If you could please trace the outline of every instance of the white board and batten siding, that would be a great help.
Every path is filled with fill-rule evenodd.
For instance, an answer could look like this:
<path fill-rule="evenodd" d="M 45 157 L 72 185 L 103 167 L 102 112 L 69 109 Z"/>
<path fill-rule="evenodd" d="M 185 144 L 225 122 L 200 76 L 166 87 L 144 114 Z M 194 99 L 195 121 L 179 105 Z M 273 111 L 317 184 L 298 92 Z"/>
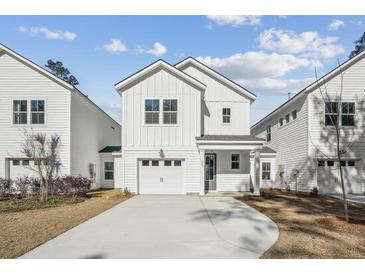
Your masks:
<path fill-rule="evenodd" d="M 122 132 L 122 167 L 121 178 L 116 180 L 116 187 L 127 188 L 131 191 L 138 193 L 139 163 L 142 159 L 157 159 L 161 160 L 166 159 L 178 159 L 184 161 L 183 170 L 184 178 L 190 178 L 184 182 L 186 192 L 199 192 L 199 185 L 201 173 L 200 166 L 200 156 L 195 143 L 195 137 L 201 135 L 201 129 L 200 116 L 202 101 L 202 92 L 172 73 L 164 69 L 160 69 L 141 79 L 122 93 L 122 107 L 123 111 L 122 120 L 122 127 L 129 129 Z M 162 124 L 162 116 L 160 116 L 160 124 L 156 125 L 145 125 L 144 116 L 145 99 L 178 99 L 177 125 L 166 125 Z M 162 104 L 160 101 L 160 110 L 162 110 Z M 162 148 L 163 156 L 159 153 Z"/>
<path fill-rule="evenodd" d="M 21 146 L 24 140 L 23 131 L 25 129 L 30 132 L 35 132 L 46 133 L 48 137 L 56 133 L 60 136 L 62 143 L 60 150 L 60 160 L 61 164 L 60 173 L 64 175 L 70 173 L 70 99 L 71 101 L 70 91 L 26 65 L 12 56 L 4 52 L 0 54 L 0 127 L 1 131 L 0 138 L 0 177 L 5 177 L 5 158 L 20 157 L 25 157 L 21 153 Z M 45 100 L 45 125 L 31 125 L 29 114 L 28 115 L 28 125 L 13 125 L 13 100 L 28 100 L 28 113 L 30 109 L 30 100 L 38 100 Z M 17 176 L 22 173 L 17 172 Z"/>
<path fill-rule="evenodd" d="M 206 89 L 204 93 L 204 103 L 202 107 L 202 114 L 204 118 L 203 129 L 205 135 L 250 135 L 250 100 L 244 97 L 234 90 L 210 75 L 191 64 L 181 69 L 185 72 L 206 85 Z M 231 108 L 231 122 L 229 125 L 223 124 L 222 117 L 222 108 Z"/>

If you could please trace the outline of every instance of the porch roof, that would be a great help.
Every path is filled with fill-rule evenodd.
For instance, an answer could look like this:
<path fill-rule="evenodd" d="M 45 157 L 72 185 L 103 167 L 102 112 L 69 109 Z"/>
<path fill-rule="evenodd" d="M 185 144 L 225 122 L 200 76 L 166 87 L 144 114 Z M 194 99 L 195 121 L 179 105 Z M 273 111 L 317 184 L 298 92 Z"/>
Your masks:
<path fill-rule="evenodd" d="M 249 135 L 203 135 L 205 136 L 196 137 L 196 139 L 199 149 L 212 150 L 253 150 L 262 149 L 263 145 L 265 141 L 264 139 Z"/>

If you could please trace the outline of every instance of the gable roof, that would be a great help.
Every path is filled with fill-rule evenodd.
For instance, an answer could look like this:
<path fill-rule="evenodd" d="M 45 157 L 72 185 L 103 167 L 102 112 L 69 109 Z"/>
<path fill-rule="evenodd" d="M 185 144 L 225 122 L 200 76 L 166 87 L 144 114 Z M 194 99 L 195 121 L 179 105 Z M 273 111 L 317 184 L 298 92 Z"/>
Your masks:
<path fill-rule="evenodd" d="M 5 52 L 9 55 L 16 59 L 25 64 L 36 71 L 53 81 L 65 88 L 71 91 L 78 93 L 81 97 L 85 99 L 108 117 L 117 124 L 121 125 L 116 121 L 102 109 L 95 103 L 85 94 L 81 91 L 75 87 L 51 73 L 47 70 L 39 65 L 33 62 L 20 54 L 0 43 L 0 53 Z"/>
<path fill-rule="evenodd" d="M 99 153 L 107 153 L 120 152 L 121 150 L 121 146 L 108 146 L 104 147 L 101 151 L 100 149 Z"/>
<path fill-rule="evenodd" d="M 256 127 L 270 117 L 289 104 L 302 96 L 307 94 L 313 91 L 326 82 L 330 80 L 341 72 L 347 69 L 365 57 L 365 51 L 360 52 L 360 53 L 344 62 L 327 73 L 317 80 L 313 82 L 300 91 L 294 96 L 282 104 L 264 117 L 254 124 L 251 128 L 252 129 Z"/>
<path fill-rule="evenodd" d="M 146 75 L 152 71 L 159 68 L 163 68 L 183 79 L 200 90 L 205 90 L 206 86 L 201 82 L 189 75 L 181 71 L 165 61 L 161 59 L 160 59 L 145 67 L 133 74 L 115 84 L 115 88 L 119 91 L 123 91 L 123 89 L 132 84 L 140 78 Z"/>
<path fill-rule="evenodd" d="M 176 64 L 175 65 L 176 68 L 180 69 L 191 64 L 202 70 L 213 77 L 214 77 L 222 82 L 242 95 L 246 96 L 247 97 L 251 100 L 255 100 L 257 96 L 253 93 L 245 88 L 236 83 L 223 75 L 214 70 L 201 62 L 190 56 Z"/>

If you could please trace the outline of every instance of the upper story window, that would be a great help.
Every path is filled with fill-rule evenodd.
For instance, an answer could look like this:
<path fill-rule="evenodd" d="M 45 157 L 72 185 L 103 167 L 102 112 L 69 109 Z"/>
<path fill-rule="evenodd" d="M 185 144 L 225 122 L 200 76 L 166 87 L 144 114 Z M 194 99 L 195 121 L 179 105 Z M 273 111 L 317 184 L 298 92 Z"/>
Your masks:
<path fill-rule="evenodd" d="M 297 110 L 293 110 L 292 113 L 292 118 L 294 121 L 297 117 Z"/>
<path fill-rule="evenodd" d="M 269 142 L 271 141 L 271 125 L 267 125 L 266 130 L 266 141 Z"/>
<path fill-rule="evenodd" d="M 45 122 L 45 101 L 43 100 L 31 100 L 31 123 L 34 124 L 44 124 Z"/>
<path fill-rule="evenodd" d="M 285 119 L 281 118 L 279 120 L 279 125 L 282 126 L 283 126 L 283 120 Z"/>
<path fill-rule="evenodd" d="M 163 123 L 166 124 L 177 124 L 177 99 L 163 99 Z"/>
<path fill-rule="evenodd" d="M 269 162 L 263 162 L 262 165 L 262 180 L 270 180 L 271 176 L 271 163 Z"/>
<path fill-rule="evenodd" d="M 285 116 L 285 122 L 288 123 L 290 122 L 290 115 L 288 114 L 286 115 Z"/>
<path fill-rule="evenodd" d="M 222 111 L 223 123 L 225 124 L 229 124 L 231 121 L 231 109 L 229 108 L 223 108 Z"/>
<path fill-rule="evenodd" d="M 325 125 L 328 126 L 335 126 L 337 123 L 342 126 L 354 126 L 355 124 L 355 103 L 351 102 L 342 102 L 341 104 L 341 108 L 339 108 L 339 102 L 325 102 Z"/>
<path fill-rule="evenodd" d="M 232 154 L 231 157 L 231 169 L 240 169 L 240 154 Z"/>
<path fill-rule="evenodd" d="M 160 111 L 159 103 L 159 99 L 146 99 L 145 102 L 145 124 L 159 124 L 159 109 Z"/>
<path fill-rule="evenodd" d="M 337 124 L 338 116 L 338 103 L 336 102 L 325 102 L 325 125 L 328 126 L 333 126 Z"/>
<path fill-rule="evenodd" d="M 27 124 L 27 100 L 14 100 L 13 103 L 13 124 Z"/>
<path fill-rule="evenodd" d="M 355 103 L 344 102 L 342 103 L 341 114 L 341 121 L 342 126 L 354 126 L 355 107 Z"/>

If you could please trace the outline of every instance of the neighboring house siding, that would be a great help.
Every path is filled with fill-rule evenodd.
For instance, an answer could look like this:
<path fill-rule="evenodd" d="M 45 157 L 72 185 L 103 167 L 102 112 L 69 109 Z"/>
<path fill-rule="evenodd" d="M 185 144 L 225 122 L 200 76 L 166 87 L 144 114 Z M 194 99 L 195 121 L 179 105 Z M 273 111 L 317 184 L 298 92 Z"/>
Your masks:
<path fill-rule="evenodd" d="M 290 103 L 274 115 L 256 127 L 252 128 L 251 134 L 258 137 L 266 139 L 266 126 L 270 124 L 271 126 L 271 141 L 264 144 L 277 151 L 275 171 L 275 187 L 285 187 L 285 183 L 289 183 L 292 190 L 295 189 L 295 183 L 294 170 L 299 170 L 298 183 L 300 190 L 309 190 L 312 186 L 307 184 L 308 174 L 308 161 L 307 157 L 308 153 L 307 122 L 307 101 L 305 96 L 303 96 Z M 279 118 L 285 118 L 285 114 L 290 114 L 290 122 L 281 126 L 279 124 Z M 296 109 L 297 111 L 297 117 L 294 121 L 292 118 L 292 111 Z M 279 175 L 282 170 L 284 173 L 283 182 Z"/>
<path fill-rule="evenodd" d="M 205 135 L 220 135 L 218 134 L 227 135 L 250 135 L 250 129 L 249 123 L 250 119 L 250 100 L 245 98 L 236 91 L 222 83 L 217 79 L 214 78 L 193 65 L 189 65 L 181 70 L 207 85 L 204 95 L 204 102 L 202 110 L 202 114 L 204 115 L 203 131 Z M 231 108 L 231 123 L 228 125 L 222 122 L 222 108 Z"/>
<path fill-rule="evenodd" d="M 348 145 L 347 153 L 342 157 L 347 158 L 362 158 L 356 164 L 357 169 L 344 167 L 345 173 L 345 181 L 347 181 L 346 189 L 351 192 L 364 193 L 365 189 L 365 109 L 365 95 L 364 91 L 365 83 L 365 59 L 362 59 L 343 71 L 343 83 L 342 102 L 355 102 L 355 127 L 343 127 L 341 130 L 341 141 L 342 147 Z M 309 153 L 311 159 L 313 159 L 313 165 L 317 166 L 316 158 L 336 157 L 336 144 L 335 131 L 324 124 L 324 103 L 318 88 L 309 95 L 310 122 L 309 125 Z M 321 87 L 323 92 L 327 91 L 330 100 L 336 101 L 340 93 L 341 81 L 341 76 L 337 75 Z M 328 181 L 336 182 L 337 178 L 337 173 L 332 174 L 328 174 Z M 310 180 L 317 181 L 317 174 L 315 169 Z M 349 172 L 354 173 L 350 176 Z"/>
<path fill-rule="evenodd" d="M 48 137 L 54 134 L 58 134 L 61 138 L 62 145 L 60 149 L 60 160 L 62 165 L 60 170 L 61 174 L 68 174 L 70 171 L 70 128 L 69 124 L 70 118 L 70 91 L 62 87 L 58 84 L 19 61 L 8 55 L 0 53 L 0 154 L 0 177 L 5 177 L 5 164 L 4 159 L 7 157 L 24 157 L 20 151 L 24 138 L 22 132 L 24 129 L 35 132 L 46 133 Z M 30 125 L 28 120 L 28 125 L 12 125 L 13 99 L 23 99 L 27 100 L 36 99 L 44 99 L 46 106 L 46 123 L 43 125 Z M 28 101 L 28 113 L 31 108 Z"/>
<path fill-rule="evenodd" d="M 103 184 L 103 178 L 102 169 L 100 165 L 100 156 L 98 152 L 106 146 L 111 145 L 119 145 L 121 138 L 121 129 L 120 125 L 99 109 L 80 94 L 78 93 L 73 93 L 71 99 L 71 174 L 75 175 L 90 176 L 89 168 L 90 164 L 95 164 L 96 170 L 95 187 L 104 187 L 109 187 L 109 182 L 104 186 Z"/>

